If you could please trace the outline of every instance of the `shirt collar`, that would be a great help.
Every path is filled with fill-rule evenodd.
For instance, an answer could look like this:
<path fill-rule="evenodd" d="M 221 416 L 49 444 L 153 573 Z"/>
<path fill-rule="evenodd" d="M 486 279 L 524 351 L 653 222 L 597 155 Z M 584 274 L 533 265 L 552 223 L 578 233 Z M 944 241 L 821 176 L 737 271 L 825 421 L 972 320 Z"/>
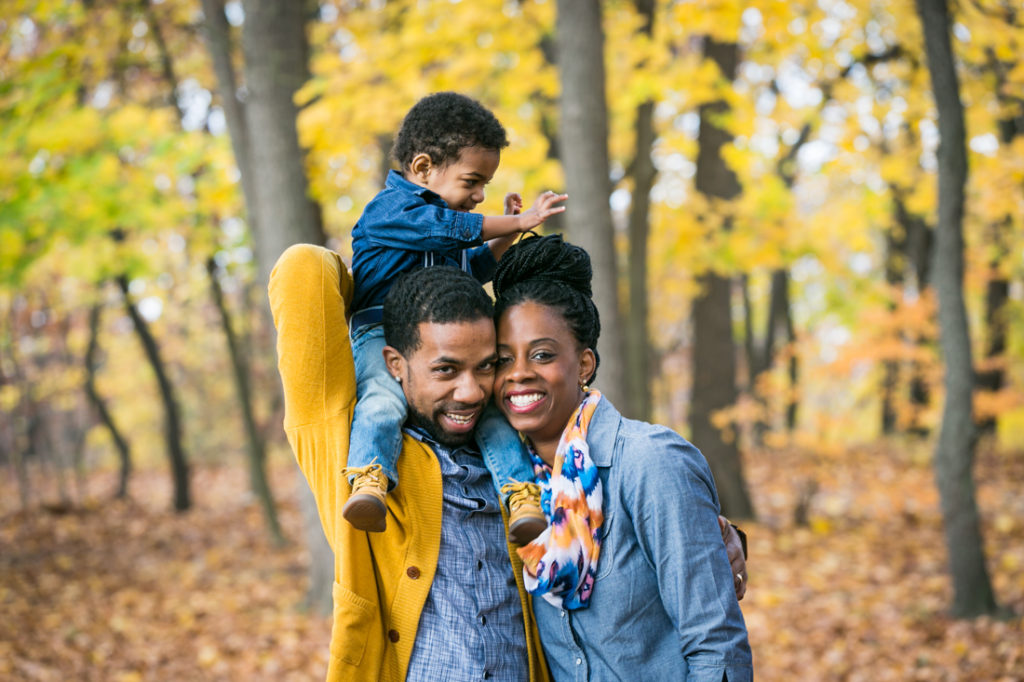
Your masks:
<path fill-rule="evenodd" d="M 440 202 L 447 206 L 443 199 L 436 193 L 429 189 L 416 184 L 408 180 L 399 172 L 395 170 L 390 170 L 386 179 L 386 187 L 390 189 L 400 189 L 417 195 L 432 203 Z"/>
<path fill-rule="evenodd" d="M 471 441 L 467 445 L 457 446 L 451 446 L 443 444 L 436 440 L 422 428 L 417 426 L 404 426 L 403 431 L 418 441 L 427 445 L 433 450 L 442 450 L 448 453 L 456 453 L 463 451 L 471 455 L 480 456 L 479 449 L 475 441 Z"/>
<path fill-rule="evenodd" d="M 603 467 L 608 467 L 612 465 L 615 442 L 621 421 L 622 416 L 606 397 L 602 397 L 596 408 L 589 425 L 587 436 L 587 441 L 590 447 L 590 456 L 595 465 Z"/>

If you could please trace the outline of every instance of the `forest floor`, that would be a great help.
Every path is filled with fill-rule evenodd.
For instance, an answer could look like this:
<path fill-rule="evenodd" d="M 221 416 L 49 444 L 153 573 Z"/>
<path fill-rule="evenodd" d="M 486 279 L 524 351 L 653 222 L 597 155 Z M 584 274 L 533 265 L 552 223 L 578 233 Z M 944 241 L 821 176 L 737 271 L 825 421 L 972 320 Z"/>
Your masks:
<path fill-rule="evenodd" d="M 86 502 L 71 510 L 19 509 L 17 489 L 7 472 L 0 481 L 0 674 L 2 680 L 321 680 L 326 668 L 330 619 L 301 611 L 308 557 L 302 550 L 294 468 L 283 456 L 276 458 L 272 472 L 283 524 L 293 543 L 282 551 L 268 541 L 258 506 L 248 493 L 244 467 L 196 466 L 193 476 L 194 509 L 182 515 L 168 511 L 171 490 L 164 469 L 140 470 L 133 476 L 131 501 L 110 501 L 115 475 L 101 472 L 86 479 Z M 761 519 L 743 524 L 750 537 L 750 591 L 742 604 L 749 629 L 757 680 L 900 680 L 1024 681 L 1024 622 L 1021 618 L 954 621 L 945 614 L 952 597 L 937 497 L 925 446 L 892 444 L 825 457 L 795 451 L 759 453 L 746 459 L 747 475 Z M 999 602 L 1024 614 L 1024 454 L 981 451 L 976 469 L 989 569 Z M 802 492 L 814 489 L 806 503 L 808 525 L 796 526 L 793 515 Z"/>

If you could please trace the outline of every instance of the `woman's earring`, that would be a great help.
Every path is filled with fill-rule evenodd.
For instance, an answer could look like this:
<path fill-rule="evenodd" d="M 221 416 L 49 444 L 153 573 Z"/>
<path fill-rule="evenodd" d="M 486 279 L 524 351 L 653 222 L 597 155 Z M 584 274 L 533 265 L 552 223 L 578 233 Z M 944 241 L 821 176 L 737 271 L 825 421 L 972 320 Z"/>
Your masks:
<path fill-rule="evenodd" d="M 589 393 L 590 389 L 589 385 L 585 382 L 581 381 L 579 386 L 581 391 L 585 393 Z"/>

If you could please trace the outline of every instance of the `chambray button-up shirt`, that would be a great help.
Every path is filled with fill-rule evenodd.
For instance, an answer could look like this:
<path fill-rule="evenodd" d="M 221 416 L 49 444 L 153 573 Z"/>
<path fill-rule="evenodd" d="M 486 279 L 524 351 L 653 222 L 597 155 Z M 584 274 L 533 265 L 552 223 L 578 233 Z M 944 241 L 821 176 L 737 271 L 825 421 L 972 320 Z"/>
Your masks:
<path fill-rule="evenodd" d="M 441 467 L 443 495 L 441 540 L 436 573 L 421 615 L 407 676 L 410 682 L 489 680 L 521 682 L 530 676 L 520 598 L 512 571 L 498 497 L 482 458 L 475 445 L 453 449 L 437 443 L 419 429 L 406 429 L 407 433 L 428 444 L 436 455 Z M 417 485 L 414 480 L 402 485 Z"/>
<path fill-rule="evenodd" d="M 533 606 L 547 661 L 556 682 L 595 680 L 601 682 L 619 680 L 751 681 L 751 655 L 743 617 L 735 596 L 733 578 L 717 521 L 719 503 L 710 470 L 699 450 L 668 428 L 623 418 L 605 398 L 599 404 L 590 423 L 587 440 L 603 486 L 605 519 L 601 530 L 603 539 L 594 591 L 588 608 L 571 611 L 555 607 L 535 595 Z"/>
<path fill-rule="evenodd" d="M 451 210 L 440 196 L 407 180 L 393 169 L 387 176 L 385 187 L 367 205 L 352 231 L 353 245 L 352 269 L 355 288 L 351 309 L 356 312 L 381 305 L 394 280 L 401 274 L 426 265 L 450 265 L 464 269 L 483 284 L 492 279 L 497 264 L 491 251 L 482 241 L 482 214 Z"/>

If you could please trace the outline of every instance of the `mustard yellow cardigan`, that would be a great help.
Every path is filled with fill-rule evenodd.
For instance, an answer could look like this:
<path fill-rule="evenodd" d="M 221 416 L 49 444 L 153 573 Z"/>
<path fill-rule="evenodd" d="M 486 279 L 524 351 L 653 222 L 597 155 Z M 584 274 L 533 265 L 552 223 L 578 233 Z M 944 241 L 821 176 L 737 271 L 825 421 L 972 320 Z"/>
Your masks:
<path fill-rule="evenodd" d="M 352 278 L 337 253 L 311 244 L 289 247 L 278 261 L 270 277 L 269 298 L 278 335 L 277 352 L 285 399 L 284 427 L 289 442 L 316 500 L 321 523 L 335 556 L 334 613 L 327 678 L 328 682 L 397 681 L 405 679 L 422 609 L 434 576 L 439 552 L 442 510 L 442 488 L 439 464 L 432 450 L 406 435 L 398 465 L 399 479 L 413 483 L 398 486 L 388 496 L 387 530 L 382 533 L 359 532 L 342 519 L 340 511 L 348 496 L 348 486 L 340 473 L 347 460 L 350 425 L 356 394 L 353 363 L 345 313 L 353 292 Z M 523 586 L 521 565 L 512 545 L 508 549 L 521 598 L 532 682 L 549 679 L 528 596 Z"/>

